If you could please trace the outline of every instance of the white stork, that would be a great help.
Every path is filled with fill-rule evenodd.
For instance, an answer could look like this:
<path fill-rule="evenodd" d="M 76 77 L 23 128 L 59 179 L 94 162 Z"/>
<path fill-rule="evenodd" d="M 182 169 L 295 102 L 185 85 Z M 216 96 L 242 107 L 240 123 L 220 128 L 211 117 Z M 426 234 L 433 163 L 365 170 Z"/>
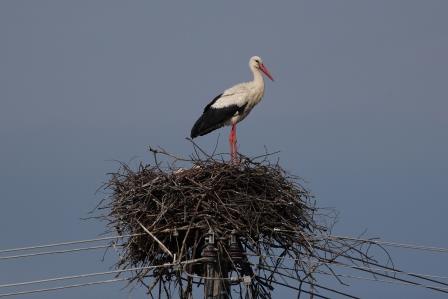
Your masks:
<path fill-rule="evenodd" d="M 236 124 L 241 121 L 246 117 L 256 104 L 260 102 L 264 93 L 264 80 L 262 74 L 263 73 L 270 79 L 274 81 L 270 73 L 263 63 L 261 58 L 257 56 L 252 56 L 249 61 L 249 66 L 253 74 L 253 81 L 238 84 L 226 90 L 222 93 L 214 98 L 204 109 L 203 113 L 194 125 L 191 131 L 191 138 L 202 136 L 226 125 L 231 125 L 232 127 L 229 138 L 231 156 L 232 161 L 236 161 L 237 157 L 236 136 Z"/>

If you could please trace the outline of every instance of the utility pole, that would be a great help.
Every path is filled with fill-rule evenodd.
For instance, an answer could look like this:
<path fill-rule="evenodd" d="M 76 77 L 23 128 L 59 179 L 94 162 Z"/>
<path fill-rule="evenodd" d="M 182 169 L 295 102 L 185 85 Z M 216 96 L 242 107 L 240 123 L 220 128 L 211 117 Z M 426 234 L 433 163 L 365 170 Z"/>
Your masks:
<path fill-rule="evenodd" d="M 241 265 L 241 267 L 244 259 L 245 259 L 245 255 L 238 241 L 238 237 L 237 232 L 236 230 L 233 230 L 230 235 L 229 250 L 231 259 L 235 265 Z M 242 269 L 242 273 L 244 273 L 242 278 L 242 282 L 246 289 L 246 294 L 245 298 L 249 299 L 253 299 L 253 294 L 251 286 L 252 280 L 250 275 L 249 277 L 249 273 L 245 273 L 244 269 Z"/>
<path fill-rule="evenodd" d="M 205 299 L 228 299 L 228 294 L 229 288 L 226 280 L 227 276 L 227 271 L 225 265 L 222 264 L 221 260 L 219 264 L 217 258 L 218 254 L 218 250 L 215 243 L 215 235 L 213 231 L 209 230 L 205 239 L 206 244 L 202 252 L 202 257 L 205 258 L 205 269 L 204 296 Z"/>

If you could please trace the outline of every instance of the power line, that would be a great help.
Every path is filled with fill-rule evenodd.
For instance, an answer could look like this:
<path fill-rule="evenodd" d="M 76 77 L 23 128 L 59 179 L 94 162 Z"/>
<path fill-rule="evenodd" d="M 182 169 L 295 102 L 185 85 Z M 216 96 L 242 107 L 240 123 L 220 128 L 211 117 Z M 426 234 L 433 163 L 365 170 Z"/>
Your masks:
<path fill-rule="evenodd" d="M 341 239 L 357 241 L 387 246 L 443 253 L 448 253 L 448 248 L 412 244 L 360 238 L 332 235 L 326 236 L 331 239 Z M 131 234 L 120 236 L 110 236 L 98 238 L 47 244 L 9 249 L 0 250 L 0 253 L 4 253 L 29 250 L 71 245 L 109 240 L 144 235 L 143 232 L 138 234 Z M 0 288 L 27 285 L 55 281 L 59 281 L 117 273 L 129 271 L 135 271 L 145 269 L 149 269 L 157 266 L 151 267 L 144 267 L 122 270 L 82 274 L 69 276 L 51 278 L 33 281 L 0 285 Z M 76 248 L 70 249 L 39 252 L 6 256 L 0 256 L 0 261 L 14 259 L 44 255 L 68 253 L 107 248 L 114 245 L 104 245 Z M 439 279 L 448 279 L 448 277 L 444 276 L 406 272 L 400 270 L 388 269 L 383 269 L 349 265 L 338 262 L 328 262 L 328 264 L 333 264 L 337 266 L 348 267 L 354 269 L 370 271 L 381 271 L 385 273 L 391 273 L 407 275 L 416 277 L 418 276 Z M 401 280 L 387 275 L 382 275 L 395 280 L 393 281 L 367 278 L 358 276 L 344 275 L 339 276 L 348 278 L 368 280 L 406 285 L 413 285 L 443 291 L 448 291 L 448 288 L 441 288 L 405 280 Z M 42 292 L 48 290 L 67 288 L 64 286 L 62 287 L 51 288 L 29 291 L 32 292 Z M 102 281 L 83 284 L 79 284 L 66 287 L 74 287 L 102 283 Z M 265 256 L 270 257 L 297 260 L 292 258 L 276 256 Z M 0 294 L 0 297 L 11 296 L 16 293 L 6 294 Z M 27 290 L 16 294 L 28 294 Z M 287 230 L 274 229 L 274 230 L 287 232 Z M 292 230 L 288 232 L 298 233 Z M 380 275 L 380 273 L 373 273 Z"/>
<path fill-rule="evenodd" d="M 359 241 L 381 245 L 393 247 L 397 247 L 411 249 L 444 253 L 448 253 L 448 248 L 444 247 L 440 247 L 423 245 L 416 244 L 404 243 L 389 241 L 384 241 L 377 239 L 369 239 L 352 237 L 333 235 L 324 235 L 331 239 L 344 239 L 348 240 Z M 287 230 L 275 228 L 274 227 L 274 231 L 280 232 L 284 232 L 299 233 L 294 230 Z"/>
<path fill-rule="evenodd" d="M 193 275 L 184 270 L 185 274 L 189 277 L 193 278 L 197 278 L 201 279 L 210 280 L 233 281 L 231 282 L 243 281 L 243 277 L 207 277 L 195 275 Z M 336 293 L 343 296 L 356 299 L 360 299 L 360 298 L 334 289 L 317 284 L 308 282 L 309 281 L 302 281 L 300 282 L 304 283 L 315 286 L 315 287 L 323 289 L 327 291 Z M 275 271 L 265 268 L 262 265 L 262 269 L 265 269 L 269 271 L 275 272 Z M 279 282 L 273 281 L 270 282 L 274 283 L 278 283 Z M 296 278 L 289 276 L 285 276 L 291 278 Z M 277 273 L 281 275 L 282 275 L 282 273 L 276 272 Z M 306 292 L 302 288 L 301 291 Z M 325 296 L 321 298 L 327 298 Z M 250 264 L 253 265 L 255 264 Z"/>
<path fill-rule="evenodd" d="M 72 288 L 87 286 L 96 285 L 121 281 L 129 280 L 129 278 L 119 278 L 117 279 L 113 279 L 97 281 L 84 283 L 68 285 L 56 287 L 37 289 L 32 290 L 15 292 L 5 293 L 0 293 L 0 298 L 2 297 L 6 297 L 20 295 L 30 294 L 44 292 L 59 290 L 65 289 Z"/>
<path fill-rule="evenodd" d="M 376 278 L 372 278 L 360 276 L 356 276 L 344 274 L 338 274 L 326 272 L 319 271 L 318 274 L 323 274 L 329 276 L 334 276 L 355 279 L 371 281 L 383 282 L 384 283 L 404 285 L 418 287 L 422 287 L 439 291 L 446 293 L 448 292 L 448 288 L 435 286 L 431 285 L 426 285 L 414 282 L 397 280 L 397 278 L 385 275 L 382 276 L 388 277 L 393 280 L 387 280 Z M 272 272 L 275 267 L 271 266 L 263 265 L 260 268 Z M 286 268 L 282 267 L 277 267 L 277 269 L 290 270 L 294 271 L 295 269 Z M 293 277 L 285 275 L 292 279 L 297 279 Z M 279 273 L 279 275 L 284 275 L 283 273 Z"/>
<path fill-rule="evenodd" d="M 98 246 L 94 246 L 70 249 L 62 250 L 48 251 L 33 253 L 0 257 L 0 261 L 3 260 L 13 259 L 36 256 L 67 253 L 106 248 L 111 245 L 100 245 Z M 338 266 L 349 267 L 354 269 L 367 270 L 382 271 L 386 273 L 395 273 L 413 276 L 419 276 L 438 279 L 448 279 L 448 277 L 435 275 L 406 272 L 401 270 L 373 268 L 360 266 L 349 265 L 338 262 L 323 262 L 329 264 L 333 264 Z M 34 246 L 5 250 L 9 252 L 17 250 L 23 250 L 64 245 L 92 242 L 103 240 L 120 238 L 118 237 L 104 237 L 101 238 L 67 242 L 44 245 Z M 79 276 L 56 278 L 45 280 L 41 280 L 41 282 L 50 281 L 79 278 L 84 276 L 79 274 Z M 279 259 L 283 259 L 298 260 L 293 258 L 268 255 L 263 256 L 266 257 L 273 257 Z M 27 284 L 38 283 L 39 281 L 18 283 L 14 285 L 24 285 Z M 96 273 L 84 274 L 87 276 L 101 275 L 101 271 L 100 273 Z M 117 273 L 121 271 L 117 270 L 115 271 L 104 272 L 104 274 L 111 273 Z M 363 241 L 367 239 L 350 238 L 350 239 Z M 349 237 L 332 236 L 336 238 L 349 238 Z M 0 287 L 13 286 L 13 285 L 0 285 Z M 121 237 L 133 236 L 138 234 L 126 235 Z M 133 269 L 138 271 L 138 268 Z"/>
<path fill-rule="evenodd" d="M 292 275 L 288 275 L 284 273 L 279 272 L 278 269 L 291 270 L 295 270 L 293 269 L 285 268 L 281 267 L 277 267 L 261 265 L 260 267 L 262 267 L 260 269 L 266 270 L 270 272 L 275 273 L 281 276 L 287 277 L 287 278 L 295 280 L 299 280 L 300 284 L 304 283 L 309 285 L 312 287 L 320 288 L 321 289 L 341 295 L 347 297 L 355 299 L 360 299 L 359 297 L 343 292 L 315 283 L 309 281 L 303 280 L 297 277 L 293 277 Z M 284 279 L 285 283 L 287 282 Z"/>
<path fill-rule="evenodd" d="M 374 268 L 346 265 L 346 264 L 334 261 L 330 262 L 331 261 L 320 261 L 321 263 L 347 266 L 351 268 L 371 273 L 373 275 L 377 275 L 390 278 L 396 281 L 400 281 L 409 285 L 418 286 L 438 291 L 448 293 L 448 288 L 431 285 L 426 285 L 419 282 L 416 282 L 397 277 L 395 277 L 380 273 L 376 272 Z M 429 280 L 436 283 L 441 284 L 446 286 L 447 284 L 443 282 L 438 281 L 423 277 L 417 277 L 419 276 L 423 276 L 437 278 L 436 276 L 432 275 L 428 275 L 426 274 L 422 275 L 414 273 L 411 273 L 400 270 L 381 269 L 378 271 L 389 272 L 394 272 L 398 274 L 402 274 L 411 276 L 422 279 Z M 286 259 L 296 261 L 300 260 L 293 258 L 280 256 L 270 255 L 266 255 L 246 254 L 249 255 L 259 257 L 268 257 L 280 259 Z"/>
<path fill-rule="evenodd" d="M 351 237 L 343 236 L 331 235 L 326 236 L 335 239 L 345 239 L 349 240 L 360 241 L 382 245 L 394 247 L 398 247 L 410 249 L 414 249 L 426 251 L 431 251 L 435 252 L 448 253 L 448 248 L 431 246 L 421 245 L 406 243 L 402 243 L 389 241 L 385 241 L 373 239 L 367 239 Z M 34 246 L 21 247 L 17 248 L 13 248 L 0 250 L 0 254 L 9 252 L 30 250 L 46 248 L 79 244 L 95 242 L 107 240 L 117 239 L 138 236 L 144 235 L 144 233 L 138 233 L 136 234 L 131 234 L 119 236 L 110 236 L 98 238 L 71 241 L 38 245 Z M 297 231 L 291 230 L 286 230 L 274 228 L 274 231 L 290 232 L 297 233 Z"/>
<path fill-rule="evenodd" d="M 345 267 L 355 269 L 360 269 L 377 271 L 381 271 L 387 273 L 389 273 L 400 274 L 421 276 L 430 278 L 443 279 L 448 279 L 448 276 L 443 276 L 426 274 L 410 272 L 408 272 L 400 270 L 394 270 L 384 269 L 372 267 L 358 266 L 350 265 L 338 262 L 322 262 L 328 264 L 333 264 L 337 266 Z"/>
<path fill-rule="evenodd" d="M 370 281 L 374 281 L 384 283 L 394 284 L 412 286 L 419 286 L 412 283 L 399 281 L 393 280 L 387 280 L 376 278 L 372 278 L 360 276 L 347 275 L 343 274 L 336 274 L 336 276 L 341 277 L 343 277 L 353 279 L 363 280 Z M 434 287 L 441 290 L 443 290 L 448 291 L 448 288 L 438 287 Z M 320 273 L 323 274 L 328 275 L 332 275 L 334 274 L 326 273 Z M 424 287 L 432 288 L 432 286 L 426 286 Z"/>
<path fill-rule="evenodd" d="M 50 282 L 67 280 L 83 278 L 98 276 L 114 274 L 125 272 L 128 272 L 149 269 L 153 269 L 163 267 L 173 266 L 175 264 L 165 264 L 167 265 L 154 266 L 140 267 L 120 270 L 116 270 L 100 272 L 89 273 L 76 275 L 64 276 L 38 280 L 24 282 L 5 284 L 0 285 L 0 288 L 3 288 L 21 286 L 35 284 Z"/>
<path fill-rule="evenodd" d="M 369 281 L 373 281 L 391 284 L 405 285 L 410 286 L 420 286 L 413 283 L 400 281 L 394 280 L 387 280 L 376 278 L 372 278 L 360 276 L 356 276 L 345 274 L 337 274 L 325 272 L 320 271 L 319 274 L 325 274 L 323 275 L 342 277 L 352 279 L 364 280 Z M 448 291 L 448 288 L 440 287 L 435 287 L 435 288 Z M 391 279 L 395 279 L 394 277 L 390 277 Z M 431 286 L 425 286 L 431 288 L 433 287 Z"/>
<path fill-rule="evenodd" d="M 285 283 L 283 283 L 276 281 L 269 281 L 268 279 L 261 277 L 259 277 L 259 279 L 276 284 L 284 286 L 288 288 L 290 288 L 304 293 L 309 294 L 312 296 L 314 296 L 325 299 L 330 299 L 332 298 L 322 295 L 309 291 L 307 291 L 303 289 L 295 287 Z"/>
<path fill-rule="evenodd" d="M 72 245 L 78 244 L 95 242 L 107 240 L 124 238 L 138 236 L 143 235 L 143 233 L 140 233 L 136 234 L 131 234 L 119 236 L 112 236 L 90 239 L 71 241 L 40 245 L 24 247 L 15 248 L 7 249 L 0 250 L 0 254 L 9 252 L 20 251 L 39 249 L 53 247 Z"/>
<path fill-rule="evenodd" d="M 138 267 L 126 269 L 114 270 L 109 271 L 88 273 L 75 275 L 57 277 L 45 279 L 24 282 L 4 284 L 0 285 L 0 288 L 3 288 L 21 286 L 35 284 L 51 282 L 83 278 L 106 275 L 142 270 L 149 269 L 163 268 L 175 266 L 180 265 L 185 265 L 195 263 L 203 260 L 203 258 L 188 260 L 177 263 L 168 263 L 160 265 L 148 266 L 142 267 Z"/>
<path fill-rule="evenodd" d="M 377 262 L 370 259 L 370 258 L 366 260 L 362 258 L 352 256 L 348 255 L 345 253 L 338 252 L 333 250 L 327 250 L 328 253 L 341 257 L 354 261 L 360 262 L 364 264 L 368 264 L 370 266 L 380 267 L 381 268 L 391 270 L 395 270 L 399 271 L 399 269 L 393 268 L 389 266 L 385 265 L 382 265 Z M 448 286 L 448 283 L 429 278 L 411 274 L 407 274 L 410 276 L 423 280 L 432 282 L 446 286 Z M 391 277 L 386 275 L 379 272 L 375 272 L 371 270 L 367 271 L 368 270 L 359 269 L 358 270 L 367 272 L 381 276 L 389 277 Z M 414 283 L 414 284 L 419 285 L 419 283 L 414 282 L 402 278 L 394 277 L 394 279 L 402 281 Z M 324 259 L 324 261 L 331 261 L 335 259 L 333 258 L 332 260 Z M 443 292 L 448 293 L 447 291 L 443 291 Z M 319 249 L 319 246 L 315 247 Z M 428 288 L 435 289 L 431 287 L 430 287 Z"/>
<path fill-rule="evenodd" d="M 360 269 L 377 271 L 381 271 L 387 273 L 413 275 L 426 276 L 424 277 L 443 279 L 448 279 L 448 277 L 447 276 L 443 276 L 424 274 L 408 272 L 404 272 L 399 270 L 387 270 L 378 268 L 374 268 L 359 266 L 354 266 L 345 264 L 338 262 L 339 263 L 327 262 L 320 262 L 322 263 L 345 267 L 353 269 Z M 348 277 L 350 276 L 347 275 L 331 273 L 319 271 L 318 273 L 328 275 L 333 275 L 343 277 Z M 278 266 L 277 267 L 277 268 L 287 270 L 296 271 L 295 269 Z M 273 268 L 272 266 L 264 265 L 260 267 Z M 393 280 L 396 277 L 390 276 Z M 405 283 L 408 285 L 413 285 L 410 283 Z M 252 265 L 257 266 L 256 264 L 252 264 Z M 364 277 L 360 277 L 361 280 Z M 448 290 L 448 287 L 444 289 Z M 349 278 L 354 278 L 356 277 L 351 277 Z"/>
<path fill-rule="evenodd" d="M 184 264 L 195 263 L 204 259 L 198 258 L 200 259 L 189 260 L 178 263 L 170 263 L 154 266 L 141 267 L 126 269 L 100 272 L 90 273 L 68 276 L 59 277 L 25 282 L 0 285 L 0 288 L 12 287 L 49 282 L 89 277 L 112 274 L 149 269 L 175 266 L 179 264 Z M 25 291 L 6 293 L 0 293 L 0 297 L 4 297 L 51 291 L 52 291 L 70 288 L 80 287 L 129 280 L 128 278 L 123 278 L 121 279 L 112 279 L 76 284 L 62 286 L 49 288 L 37 289 Z M 392 284 L 396 284 L 412 286 L 420 286 L 434 289 L 447 291 L 448 288 L 441 288 L 428 285 L 417 284 L 413 282 L 400 281 L 396 281 L 394 277 L 389 277 L 395 280 L 388 280 L 358 276 L 339 274 L 334 274 L 337 276 L 346 278 L 380 282 Z M 278 258 L 282 259 L 297 260 L 297 259 L 272 255 L 255 255 L 253 256 Z M 353 268 L 364 268 L 368 270 L 375 270 L 368 267 L 346 265 L 341 263 L 337 263 L 334 265 L 346 266 Z M 424 276 L 438 278 L 448 278 L 444 276 L 439 276 L 424 274 L 417 274 Z M 399 271 L 381 270 L 385 272 L 397 272 Z M 324 272 L 320 272 L 321 274 L 332 275 L 332 274 Z M 410 273 L 402 272 L 402 274 L 416 274 L 414 273 Z M 286 285 L 276 282 L 274 283 L 286 286 Z M 287 287 L 295 288 L 289 285 Z M 262 266 L 266 268 L 270 266 Z M 327 298 L 323 296 L 322 298 Z"/>
<path fill-rule="evenodd" d="M 329 262 L 323 261 L 319 261 L 319 263 L 329 264 L 337 266 L 345 267 L 355 269 L 360 269 L 377 271 L 381 271 L 387 273 L 403 274 L 408 275 L 414 275 L 426 277 L 431 278 L 444 279 L 448 279 L 448 276 L 443 276 L 427 274 L 416 273 L 412 272 L 408 272 L 401 270 L 382 269 L 380 268 L 350 265 L 336 261 L 327 261 Z M 247 254 L 245 255 L 249 255 L 257 257 L 268 257 L 280 259 L 286 259 L 288 260 L 299 261 L 299 259 L 292 258 L 290 257 L 286 257 L 271 255 L 267 255 Z"/>
<path fill-rule="evenodd" d="M 328 264 L 354 269 L 358 269 L 373 271 L 380 271 L 386 273 L 403 274 L 401 275 L 418 276 L 426 277 L 428 278 L 443 279 L 447 280 L 448 276 L 444 276 L 427 274 L 411 272 L 408 272 L 401 270 L 385 269 L 373 267 L 369 267 L 356 265 L 351 265 L 339 262 L 340 261 L 324 261 L 320 260 L 319 263 Z M 300 259 L 296 259 L 288 257 L 283 257 L 271 255 L 262 255 L 260 256 L 262 257 L 272 257 L 280 259 L 287 259 L 297 261 Z M 261 255 L 255 255 L 253 256 L 259 256 Z"/>
<path fill-rule="evenodd" d="M 85 247 L 79 248 L 62 250 L 48 251 L 34 253 L 6 256 L 0 257 L 0 261 L 5 260 L 22 258 L 29 257 L 39 256 L 43 255 L 58 254 L 76 252 L 106 248 L 111 246 L 109 245 L 100 245 L 98 246 Z"/>
<path fill-rule="evenodd" d="M 330 238 L 351 240 L 360 241 L 376 244 L 393 247 L 397 247 L 411 249 L 427 251 L 430 251 L 444 253 L 448 253 L 448 248 L 429 246 L 412 244 L 406 243 L 402 243 L 386 241 L 367 239 L 350 237 L 342 236 L 329 235 Z"/>
<path fill-rule="evenodd" d="M 145 233 L 136 233 L 134 234 L 118 235 L 114 236 L 110 236 L 95 238 L 80 240 L 60 242 L 47 244 L 37 245 L 22 247 L 15 248 L 5 249 L 0 250 L 0 254 L 17 251 L 21 251 L 39 249 L 53 247 L 64 246 L 78 244 L 94 242 L 109 240 L 116 239 L 120 239 L 138 236 L 145 235 Z M 182 230 L 189 226 L 186 226 L 173 229 L 165 229 L 156 232 L 158 233 L 164 233 Z M 151 233 L 156 233 L 155 231 Z"/>

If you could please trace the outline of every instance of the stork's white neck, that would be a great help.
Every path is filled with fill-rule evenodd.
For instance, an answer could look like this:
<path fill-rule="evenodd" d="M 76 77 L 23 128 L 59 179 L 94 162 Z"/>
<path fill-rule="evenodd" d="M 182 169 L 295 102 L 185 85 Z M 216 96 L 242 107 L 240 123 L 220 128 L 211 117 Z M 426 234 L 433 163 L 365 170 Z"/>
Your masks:
<path fill-rule="evenodd" d="M 260 70 L 261 69 L 256 68 L 255 66 L 251 66 L 250 68 L 253 74 L 253 81 L 254 85 L 262 87 L 264 87 L 264 79 L 262 74 Z"/>

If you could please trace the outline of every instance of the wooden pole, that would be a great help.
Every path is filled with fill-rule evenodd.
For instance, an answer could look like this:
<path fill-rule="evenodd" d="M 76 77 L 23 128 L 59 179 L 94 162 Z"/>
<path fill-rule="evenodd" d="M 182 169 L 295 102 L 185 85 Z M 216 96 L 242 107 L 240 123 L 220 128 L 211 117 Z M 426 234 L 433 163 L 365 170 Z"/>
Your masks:
<path fill-rule="evenodd" d="M 228 299 L 228 294 L 227 281 L 223 280 L 227 277 L 227 273 L 225 268 L 221 261 L 220 265 L 217 258 L 218 254 L 218 250 L 215 244 L 215 237 L 214 232 L 210 230 L 207 234 L 206 240 L 206 244 L 202 252 L 202 257 L 207 259 L 205 261 L 205 266 L 204 299 Z"/>

